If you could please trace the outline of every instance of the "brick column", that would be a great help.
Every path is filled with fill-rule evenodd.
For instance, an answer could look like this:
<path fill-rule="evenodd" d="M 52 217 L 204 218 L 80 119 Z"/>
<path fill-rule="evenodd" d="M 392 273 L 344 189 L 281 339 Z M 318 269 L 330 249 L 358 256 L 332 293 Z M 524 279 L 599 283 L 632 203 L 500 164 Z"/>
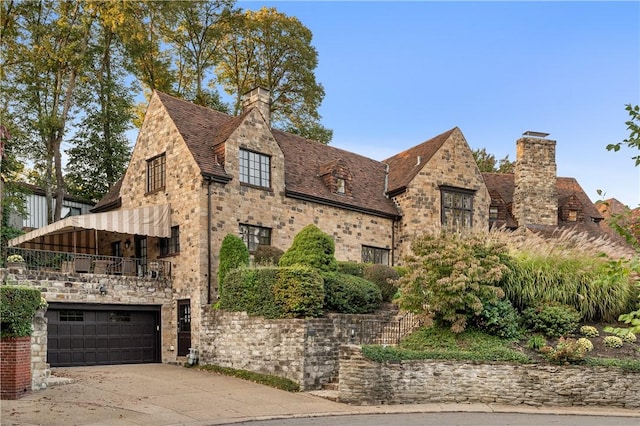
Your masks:
<path fill-rule="evenodd" d="M 13 400 L 21 398 L 31 390 L 31 336 L 26 337 L 8 338 L 2 338 L 0 345 L 0 399 L 5 400 Z"/>

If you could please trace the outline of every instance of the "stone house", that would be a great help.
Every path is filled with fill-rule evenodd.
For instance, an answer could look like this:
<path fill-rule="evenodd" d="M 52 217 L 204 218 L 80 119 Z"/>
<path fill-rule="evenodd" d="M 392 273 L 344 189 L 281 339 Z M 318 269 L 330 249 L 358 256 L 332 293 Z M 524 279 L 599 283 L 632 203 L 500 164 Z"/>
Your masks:
<path fill-rule="evenodd" d="M 217 271 L 219 247 L 226 234 L 239 234 L 252 253 L 261 243 L 286 250 L 300 230 L 311 222 L 335 239 L 336 259 L 398 265 L 409 251 L 412 238 L 447 226 L 485 229 L 492 225 L 548 227 L 581 225 L 596 231 L 601 217 L 575 179 L 556 177 L 555 142 L 536 135 L 526 135 L 517 142 L 517 168 L 512 175 L 481 174 L 464 136 L 456 127 L 381 162 L 271 128 L 269 92 L 259 87 L 245 97 L 243 113 L 234 117 L 154 91 L 125 175 L 91 211 L 100 214 L 122 213 L 155 206 L 171 206 L 166 231 L 162 234 L 126 231 L 94 233 L 97 253 L 109 253 L 117 242 L 119 256 L 138 258 L 138 277 L 126 277 L 127 282 L 96 278 L 105 292 L 97 296 L 92 281 L 79 280 L 87 290 L 61 295 L 62 290 L 55 288 L 45 293 L 56 315 L 63 311 L 73 319 L 72 303 L 85 303 L 84 309 L 114 305 L 139 311 L 156 306 L 156 328 L 161 331 L 157 361 L 176 362 L 186 355 L 190 347 L 199 347 L 203 331 L 203 308 L 217 301 Z M 146 268 L 152 258 L 171 264 L 171 277 L 162 283 L 148 279 Z M 66 282 L 59 287 L 75 289 L 74 283 Z M 66 303 L 56 308 L 55 302 Z"/>

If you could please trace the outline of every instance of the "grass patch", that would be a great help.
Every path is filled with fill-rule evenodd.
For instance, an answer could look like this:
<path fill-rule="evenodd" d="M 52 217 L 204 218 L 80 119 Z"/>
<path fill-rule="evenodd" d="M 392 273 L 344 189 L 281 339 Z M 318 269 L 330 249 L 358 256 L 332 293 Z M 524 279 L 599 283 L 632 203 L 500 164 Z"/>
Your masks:
<path fill-rule="evenodd" d="M 586 357 L 585 360 L 585 365 L 592 366 L 597 366 L 619 368 L 625 371 L 640 372 L 640 360 L 628 359 L 602 358 L 596 358 Z"/>
<path fill-rule="evenodd" d="M 365 357 L 378 362 L 398 362 L 404 360 L 422 360 L 427 359 L 471 361 L 498 361 L 520 363 L 529 363 L 534 362 L 526 355 L 510 347 L 517 341 L 510 339 L 502 339 L 498 337 L 489 335 L 474 329 L 468 329 L 458 334 L 451 332 L 448 328 L 434 327 L 420 329 L 410 335 L 397 347 L 363 346 L 363 353 Z"/>
<path fill-rule="evenodd" d="M 223 367 L 215 365 L 197 365 L 198 369 L 235 377 L 247 380 L 289 392 L 298 392 L 300 389 L 299 384 L 288 379 L 276 376 L 252 372 L 251 371 L 235 369 L 227 367 Z"/>

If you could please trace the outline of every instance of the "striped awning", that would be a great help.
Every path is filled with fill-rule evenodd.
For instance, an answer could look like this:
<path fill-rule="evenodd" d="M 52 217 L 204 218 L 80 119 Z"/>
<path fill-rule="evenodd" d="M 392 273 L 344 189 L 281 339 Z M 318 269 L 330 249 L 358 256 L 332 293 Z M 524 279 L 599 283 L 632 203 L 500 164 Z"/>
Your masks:
<path fill-rule="evenodd" d="M 37 238 L 52 235 L 68 233 L 87 229 L 100 230 L 135 235 L 142 235 L 167 238 L 171 236 L 170 205 L 154 205 L 133 209 L 128 209 L 84 215 L 71 216 L 43 227 L 39 228 L 8 241 L 8 246 L 14 247 Z"/>

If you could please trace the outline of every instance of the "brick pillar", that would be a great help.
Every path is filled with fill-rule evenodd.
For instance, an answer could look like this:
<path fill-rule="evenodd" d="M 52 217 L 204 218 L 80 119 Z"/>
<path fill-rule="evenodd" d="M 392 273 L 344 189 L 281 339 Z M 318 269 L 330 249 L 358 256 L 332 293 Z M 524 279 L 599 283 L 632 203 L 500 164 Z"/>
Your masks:
<path fill-rule="evenodd" d="M 5 400 L 13 400 L 21 398 L 31 390 L 31 336 L 26 337 L 6 338 L 2 338 L 0 345 L 0 399 Z"/>

